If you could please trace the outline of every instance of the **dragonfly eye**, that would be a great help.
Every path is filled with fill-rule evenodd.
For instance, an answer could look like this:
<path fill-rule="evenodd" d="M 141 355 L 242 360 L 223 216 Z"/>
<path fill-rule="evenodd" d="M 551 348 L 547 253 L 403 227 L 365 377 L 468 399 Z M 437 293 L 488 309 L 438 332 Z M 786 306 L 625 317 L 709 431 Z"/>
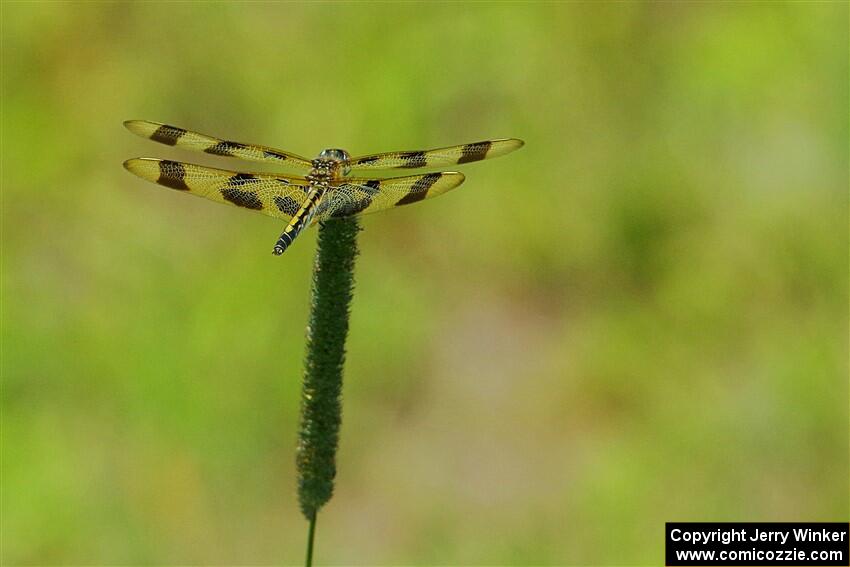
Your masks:
<path fill-rule="evenodd" d="M 330 159 L 335 161 L 344 162 L 350 160 L 350 155 L 345 150 L 339 149 L 325 149 L 319 154 L 319 158 L 324 159 Z"/>

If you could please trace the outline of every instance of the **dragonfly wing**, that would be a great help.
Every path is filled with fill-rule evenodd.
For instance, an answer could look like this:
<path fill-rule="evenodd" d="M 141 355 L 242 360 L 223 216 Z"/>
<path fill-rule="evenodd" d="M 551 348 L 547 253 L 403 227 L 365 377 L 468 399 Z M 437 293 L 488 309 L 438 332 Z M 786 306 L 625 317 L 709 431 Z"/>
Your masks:
<path fill-rule="evenodd" d="M 352 170 L 357 171 L 404 168 L 439 167 L 476 161 L 501 156 L 520 148 L 524 145 L 524 141 L 517 139 L 498 139 L 423 151 L 413 151 L 382 153 L 358 157 L 350 159 L 350 166 Z"/>
<path fill-rule="evenodd" d="M 194 151 L 199 151 L 214 155 L 234 157 L 251 161 L 280 163 L 285 162 L 300 170 L 309 171 L 312 167 L 310 160 L 294 154 L 265 146 L 228 141 L 176 127 L 155 122 L 139 120 L 124 121 L 125 128 L 140 136 L 160 143 Z"/>
<path fill-rule="evenodd" d="M 183 191 L 221 203 L 227 203 L 259 212 L 270 216 L 288 221 L 299 210 L 307 195 L 309 188 L 308 182 L 302 178 L 256 173 L 244 173 L 200 166 L 176 161 L 147 158 L 136 158 L 124 162 L 124 168 L 141 178 L 175 190 Z"/>
<path fill-rule="evenodd" d="M 376 212 L 438 196 L 460 185 L 465 179 L 463 174 L 456 172 L 443 172 L 385 179 L 348 179 L 332 188 L 320 204 L 316 217 L 317 221 Z"/>

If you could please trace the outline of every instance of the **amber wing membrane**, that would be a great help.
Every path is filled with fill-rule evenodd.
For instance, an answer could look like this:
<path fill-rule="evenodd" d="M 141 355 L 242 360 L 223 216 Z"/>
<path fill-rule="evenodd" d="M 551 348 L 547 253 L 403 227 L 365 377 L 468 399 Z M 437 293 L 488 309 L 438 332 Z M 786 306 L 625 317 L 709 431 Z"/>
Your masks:
<path fill-rule="evenodd" d="M 518 139 L 499 139 L 429 150 L 382 153 L 352 158 L 350 164 L 352 170 L 372 170 L 402 168 L 441 167 L 444 166 L 472 162 L 504 155 L 522 147 L 524 142 Z"/>
<path fill-rule="evenodd" d="M 438 196 L 460 185 L 465 179 L 463 174 L 456 172 L 443 172 L 384 179 L 364 179 L 354 178 L 346 179 L 331 188 L 319 204 L 316 220 L 320 221 L 336 218 L 372 213 Z"/>
<path fill-rule="evenodd" d="M 311 161 L 298 155 L 265 146 L 229 141 L 190 131 L 177 127 L 150 121 L 138 120 L 124 121 L 125 128 L 142 137 L 164 144 L 194 151 L 204 152 L 208 154 L 238 158 L 251 161 L 280 163 L 284 162 L 297 169 L 308 171 L 312 168 Z"/>
<path fill-rule="evenodd" d="M 244 173 L 200 166 L 176 161 L 147 158 L 137 158 L 124 161 L 124 168 L 141 178 L 175 190 L 182 191 L 221 203 L 227 203 L 259 212 L 270 216 L 288 221 L 300 207 L 306 197 L 309 187 L 306 181 L 300 178 L 256 173 Z"/>

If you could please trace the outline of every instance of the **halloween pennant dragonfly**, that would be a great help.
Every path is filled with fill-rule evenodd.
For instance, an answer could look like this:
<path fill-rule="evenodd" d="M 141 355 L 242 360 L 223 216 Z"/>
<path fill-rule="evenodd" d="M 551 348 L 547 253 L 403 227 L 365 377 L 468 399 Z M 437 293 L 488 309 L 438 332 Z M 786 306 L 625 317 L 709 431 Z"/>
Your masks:
<path fill-rule="evenodd" d="M 123 123 L 131 132 L 159 143 L 220 156 L 233 157 L 252 161 L 285 164 L 304 173 L 303 177 L 276 174 L 236 172 L 169 160 L 137 158 L 123 162 L 126 169 L 141 178 L 169 188 L 257 211 L 289 222 L 273 248 L 274 255 L 281 255 L 306 227 L 321 221 L 384 210 L 438 196 L 460 185 L 466 177 L 459 172 L 443 172 L 388 178 L 349 177 L 349 173 L 402 168 L 434 167 L 466 163 L 503 155 L 523 147 L 524 141 L 517 139 L 500 139 L 430 150 L 381 153 L 352 158 L 344 149 L 325 149 L 313 160 L 269 147 L 223 140 L 172 126 L 148 121 L 133 120 Z"/>

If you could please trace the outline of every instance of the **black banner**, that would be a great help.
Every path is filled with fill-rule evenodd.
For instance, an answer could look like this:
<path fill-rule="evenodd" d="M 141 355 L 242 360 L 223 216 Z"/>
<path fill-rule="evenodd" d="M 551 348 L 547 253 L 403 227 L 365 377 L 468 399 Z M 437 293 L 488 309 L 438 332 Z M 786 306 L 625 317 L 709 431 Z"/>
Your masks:
<path fill-rule="evenodd" d="M 816 566 L 848 566 L 850 559 L 850 537 L 847 523 L 717 523 L 696 522 L 692 523 L 666 523 L 666 566 L 688 566 L 729 565 L 748 566 L 761 565 Z"/>

